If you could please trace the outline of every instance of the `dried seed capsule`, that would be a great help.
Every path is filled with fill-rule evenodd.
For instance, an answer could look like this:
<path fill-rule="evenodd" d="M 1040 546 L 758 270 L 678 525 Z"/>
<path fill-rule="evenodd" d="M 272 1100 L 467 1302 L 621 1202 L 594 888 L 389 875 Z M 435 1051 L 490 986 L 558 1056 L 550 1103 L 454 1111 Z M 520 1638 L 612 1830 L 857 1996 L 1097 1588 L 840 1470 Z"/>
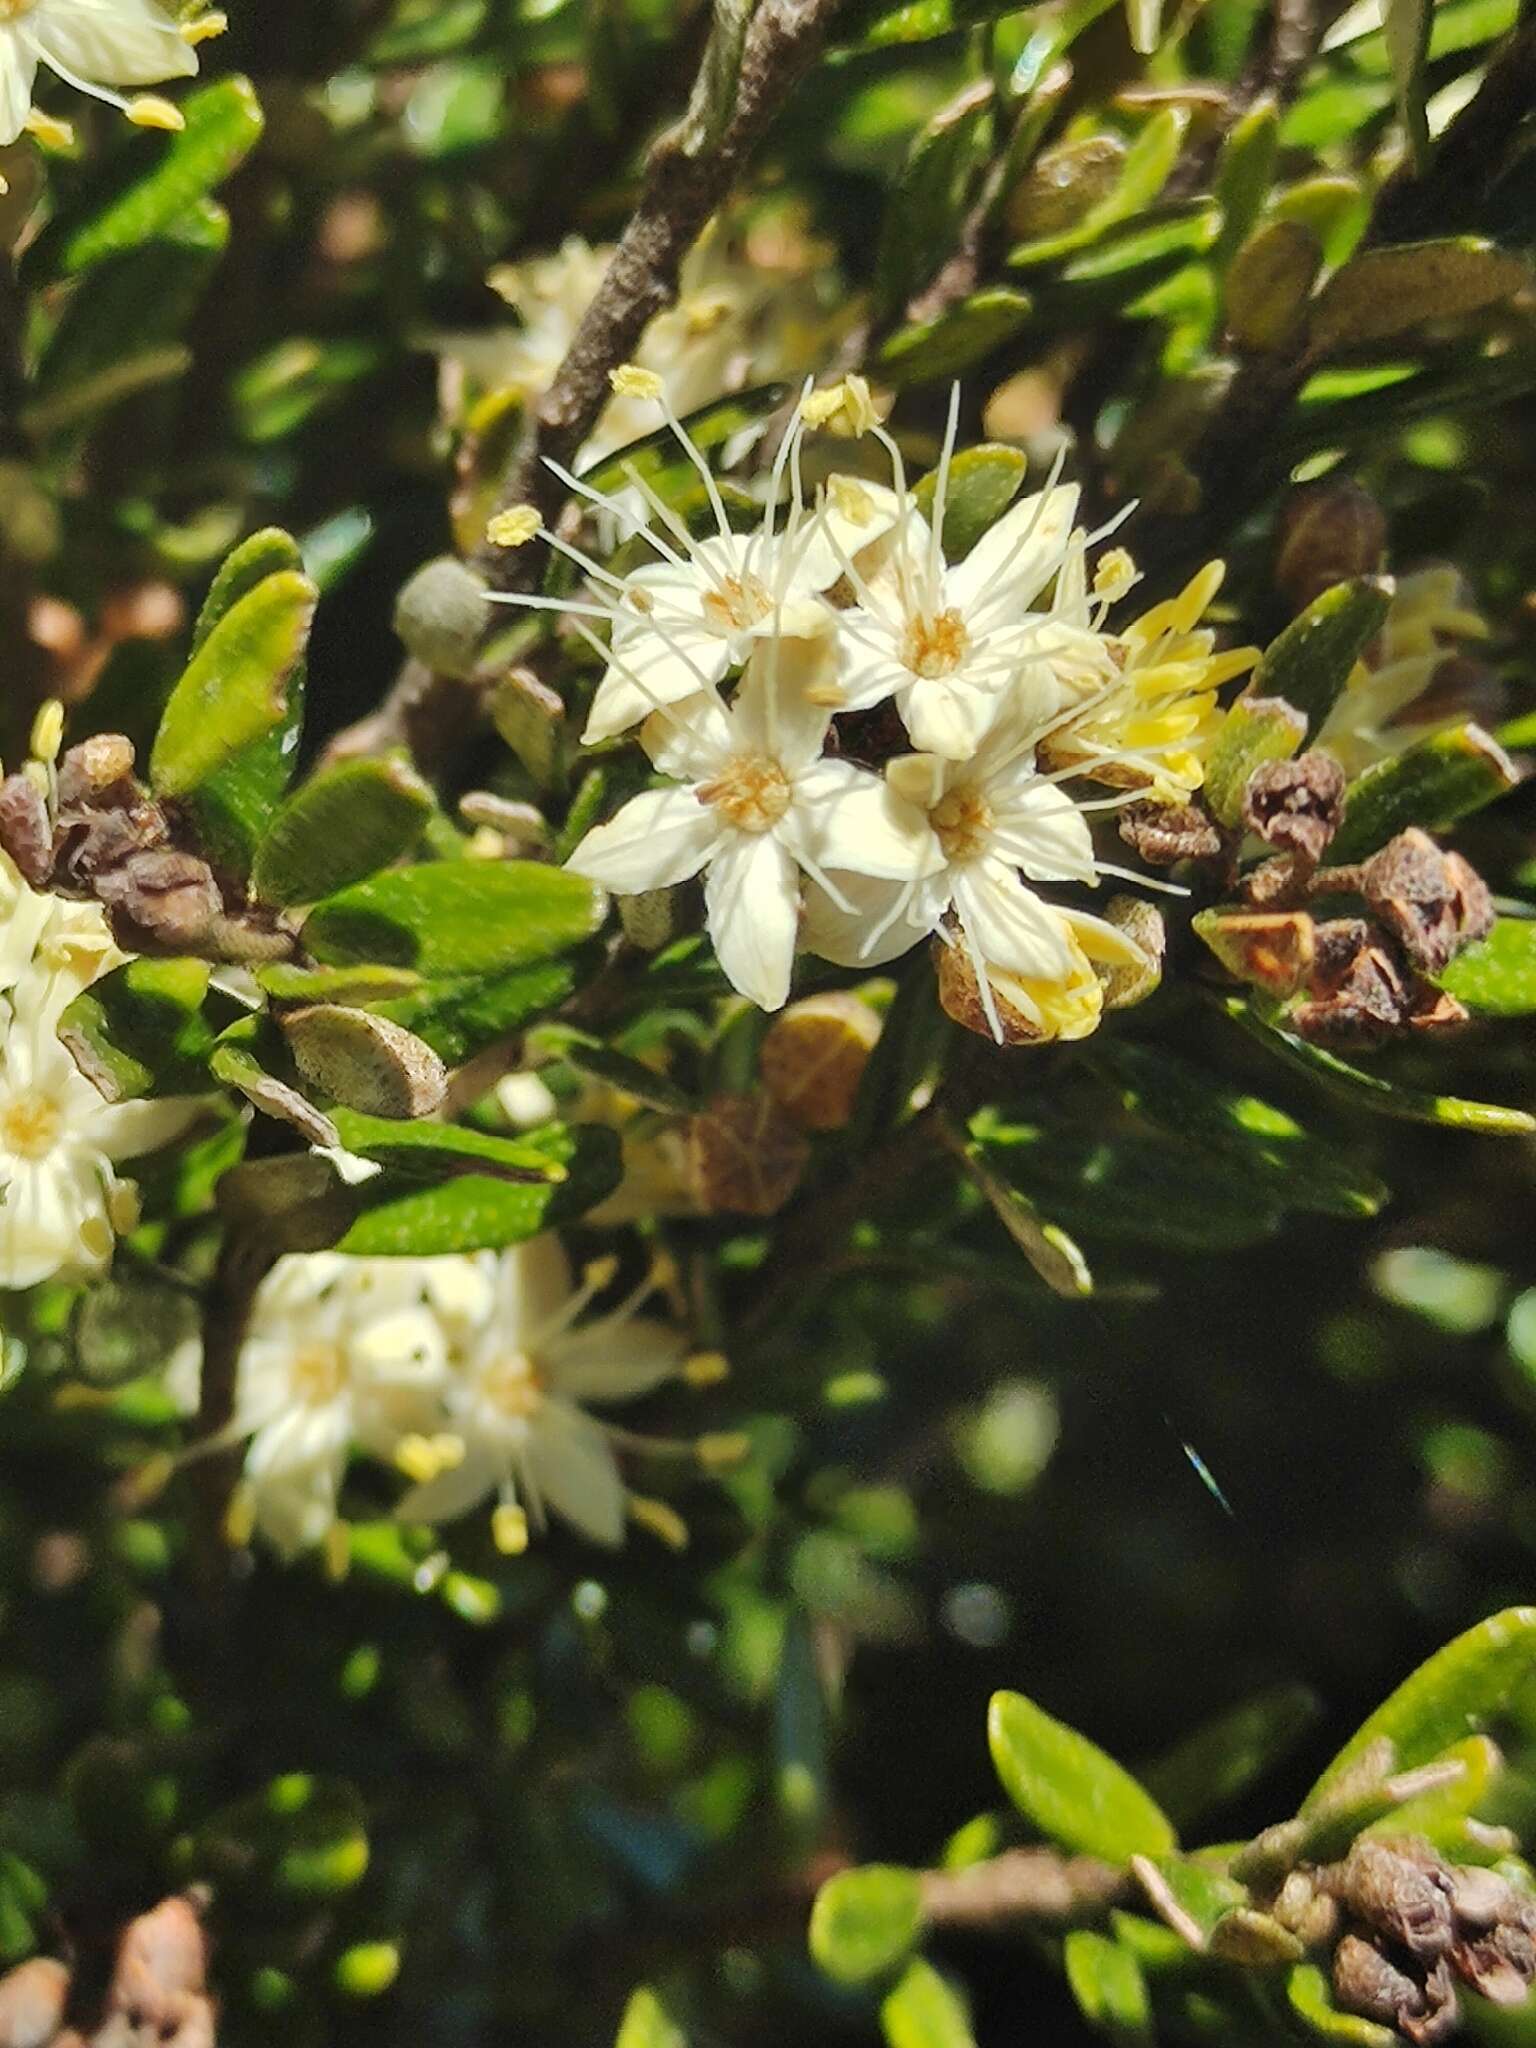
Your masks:
<path fill-rule="evenodd" d="M 1342 821 L 1346 780 L 1343 768 L 1330 754 L 1313 750 L 1293 760 L 1271 760 L 1260 764 L 1251 774 L 1242 799 L 1243 822 L 1265 842 L 1316 866 Z"/>
<path fill-rule="evenodd" d="M 1191 804 L 1160 804 L 1150 800 L 1125 806 L 1119 814 L 1118 827 L 1121 838 L 1152 866 L 1170 866 L 1182 859 L 1214 859 L 1226 852 L 1227 842 L 1218 826 L 1201 807 Z"/>
<path fill-rule="evenodd" d="M 763 1082 L 774 1099 L 800 1126 L 816 1132 L 843 1129 L 850 1119 L 869 1056 L 880 1034 L 880 1020 L 868 1005 L 849 993 L 833 993 L 804 999 L 789 1006 L 774 1022 L 764 1038 L 759 1057 Z"/>
<path fill-rule="evenodd" d="M 1446 852 L 1425 832 L 1414 826 L 1402 832 L 1365 863 L 1361 871 L 1361 892 L 1377 917 L 1395 937 L 1414 966 L 1431 975 L 1440 971 L 1466 946 L 1486 935 L 1495 921 L 1491 895 L 1478 873 L 1458 854 Z"/>
<path fill-rule="evenodd" d="M 688 1118 L 685 1125 L 689 1178 L 702 1212 L 763 1216 L 775 1214 L 791 1197 L 810 1157 L 808 1143 L 798 1128 L 766 1092 L 716 1095 L 704 1110 Z"/>
<path fill-rule="evenodd" d="M 1323 480 L 1296 488 L 1287 499 L 1280 518 L 1280 546 L 1274 574 L 1275 586 L 1299 612 L 1332 585 L 1380 570 L 1388 537 L 1385 517 L 1375 500 L 1359 484 L 1348 478 Z"/>

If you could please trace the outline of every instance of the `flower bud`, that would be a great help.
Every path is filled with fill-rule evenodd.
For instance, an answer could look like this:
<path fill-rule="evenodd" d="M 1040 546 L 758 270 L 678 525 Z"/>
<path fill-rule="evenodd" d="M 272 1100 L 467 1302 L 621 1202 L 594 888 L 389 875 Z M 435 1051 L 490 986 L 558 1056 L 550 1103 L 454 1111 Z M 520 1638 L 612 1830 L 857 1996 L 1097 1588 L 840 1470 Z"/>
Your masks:
<path fill-rule="evenodd" d="M 480 645 L 490 618 L 484 586 L 469 568 L 454 557 L 444 556 L 426 564 L 408 581 L 398 596 L 394 618 L 395 630 L 409 653 L 433 673 L 463 680 L 471 678 L 477 669 Z"/>
<path fill-rule="evenodd" d="M 814 1132 L 843 1129 L 850 1121 L 868 1059 L 880 1033 L 880 1020 L 867 1004 L 848 993 L 829 993 L 795 1002 L 777 1017 L 764 1038 L 760 1053 L 760 1069 L 765 1086 L 776 1102 L 801 1126 Z"/>
<path fill-rule="evenodd" d="M 64 1964 L 51 1958 L 36 1957 L 0 1976 L 0 2048 L 47 2048 L 62 2025 L 71 1976 Z"/>
<path fill-rule="evenodd" d="M 1108 900 L 1104 912 L 1105 919 L 1121 931 L 1144 956 L 1141 965 L 1099 963 L 1097 970 L 1103 989 L 1104 1008 L 1112 1010 L 1133 1006 L 1151 996 L 1160 985 L 1166 949 L 1166 927 L 1161 910 L 1144 899 L 1120 894 Z"/>
<path fill-rule="evenodd" d="M 689 1177 L 702 1212 L 760 1216 L 774 1215 L 791 1198 L 809 1159 L 809 1145 L 799 1129 L 767 1093 L 741 1093 L 716 1095 L 704 1110 L 685 1120 Z"/>
<path fill-rule="evenodd" d="M 1352 479 L 1338 477 L 1301 486 L 1291 492 L 1281 512 L 1279 550 L 1274 572 L 1274 584 L 1298 613 L 1333 585 L 1361 576 L 1375 575 L 1382 567 L 1387 539 L 1386 519 L 1375 499 Z"/>
<path fill-rule="evenodd" d="M 624 934 L 629 943 L 645 953 L 657 952 L 671 940 L 678 928 L 675 888 L 664 888 L 616 898 L 616 906 Z"/>

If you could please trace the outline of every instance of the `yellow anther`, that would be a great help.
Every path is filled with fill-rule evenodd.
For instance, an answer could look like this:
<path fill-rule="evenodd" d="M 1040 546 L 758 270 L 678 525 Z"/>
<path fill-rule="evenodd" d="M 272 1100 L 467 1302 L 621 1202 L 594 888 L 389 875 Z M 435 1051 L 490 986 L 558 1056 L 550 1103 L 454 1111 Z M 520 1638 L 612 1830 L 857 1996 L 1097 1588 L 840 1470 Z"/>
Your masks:
<path fill-rule="evenodd" d="M 506 843 L 504 837 L 489 826 L 479 826 L 462 849 L 465 858 L 484 862 L 499 861 L 506 856 Z"/>
<path fill-rule="evenodd" d="M 719 1384 L 729 1377 L 729 1362 L 722 1352 L 715 1350 L 694 1353 L 684 1362 L 682 1376 L 687 1384 L 696 1388 L 705 1388 Z"/>
<path fill-rule="evenodd" d="M 326 1533 L 323 1546 L 323 1562 L 327 1577 L 334 1583 L 339 1583 L 349 1575 L 352 1558 L 350 1526 L 343 1520 L 334 1521 Z"/>
<path fill-rule="evenodd" d="M 56 761 L 61 747 L 64 728 L 64 707 L 58 699 L 50 698 L 41 705 L 33 721 L 30 740 L 30 751 L 35 759 L 50 766 Z"/>
<path fill-rule="evenodd" d="M 455 1433 L 444 1432 L 434 1435 L 430 1441 L 432 1450 L 437 1458 L 440 1472 L 457 1469 L 464 1461 L 468 1449 L 463 1438 Z"/>
<path fill-rule="evenodd" d="M 689 333 L 692 337 L 702 337 L 712 332 L 730 318 L 734 308 L 730 294 L 721 289 L 700 291 L 682 302 L 680 310 Z"/>
<path fill-rule="evenodd" d="M 642 368 L 630 362 L 610 371 L 610 384 L 615 394 L 621 397 L 645 400 L 659 401 L 664 395 L 664 382 L 657 373 Z"/>
<path fill-rule="evenodd" d="M 221 10 L 211 10 L 180 25 L 179 34 L 187 44 L 194 47 L 225 33 L 228 27 L 228 16 Z"/>
<path fill-rule="evenodd" d="M 48 768 L 38 759 L 30 759 L 22 763 L 20 772 L 25 779 L 29 781 L 37 792 L 46 799 L 50 796 L 50 785 Z"/>
<path fill-rule="evenodd" d="M 498 1552 L 505 1556 L 517 1556 L 526 1552 L 529 1544 L 529 1528 L 527 1515 L 521 1507 L 508 1503 L 502 1503 L 493 1512 L 491 1519 L 493 1541 Z"/>
<path fill-rule="evenodd" d="M 149 1458 L 133 1471 L 115 1496 L 117 1505 L 125 1512 L 137 1513 L 157 1499 L 175 1474 L 176 1460 L 168 1453 L 160 1453 Z"/>
<path fill-rule="evenodd" d="M 808 684 L 803 691 L 804 701 L 816 707 L 837 711 L 847 702 L 847 691 L 832 679 Z"/>
<path fill-rule="evenodd" d="M 1138 573 L 1133 559 L 1127 551 L 1121 548 L 1115 548 L 1106 552 L 1096 565 L 1093 583 L 1094 595 L 1102 599 L 1113 599 L 1123 594 L 1135 582 Z"/>
<path fill-rule="evenodd" d="M 44 149 L 63 151 L 72 147 L 75 140 L 75 131 L 71 123 L 34 108 L 29 111 L 25 124 L 26 129 Z"/>
<path fill-rule="evenodd" d="M 518 505 L 496 513 L 489 521 L 486 531 L 487 540 L 493 545 L 511 549 L 520 548 L 533 539 L 539 532 L 541 521 L 538 511 L 532 505 Z"/>
<path fill-rule="evenodd" d="M 130 102 L 126 110 L 128 119 L 135 125 L 143 128 L 168 132 L 179 132 L 185 128 L 185 118 L 179 109 L 169 101 L 157 95 L 140 95 Z"/>
<path fill-rule="evenodd" d="M 427 1484 L 437 1477 L 443 1466 L 433 1443 L 421 1434 L 411 1434 L 402 1439 L 395 1449 L 394 1462 L 403 1474 L 418 1485 Z"/>
<path fill-rule="evenodd" d="M 689 1539 L 687 1525 L 676 1511 L 666 1504 L 653 1498 L 631 1494 L 627 1498 L 627 1511 L 632 1520 L 675 1551 L 681 1552 L 687 1548 Z"/>
<path fill-rule="evenodd" d="M 108 1216 L 114 1231 L 118 1236 L 127 1236 L 137 1229 L 142 1217 L 142 1206 L 138 1186 L 132 1182 L 115 1182 L 108 1192 L 107 1201 Z"/>
<path fill-rule="evenodd" d="M 242 1548 L 249 1544 L 255 1532 L 257 1507 L 256 1493 L 250 1485 L 241 1482 L 232 1491 L 224 1514 L 223 1531 L 226 1541 L 233 1547 Z"/>
<path fill-rule="evenodd" d="M 113 1232 L 107 1220 L 100 1216 L 91 1216 L 82 1223 L 79 1234 L 80 1245 L 89 1258 L 96 1262 L 103 1262 L 111 1256 L 114 1242 Z"/>
<path fill-rule="evenodd" d="M 722 1432 L 703 1435 L 697 1440 L 695 1448 L 699 1463 L 708 1470 L 715 1471 L 728 1470 L 743 1463 L 751 1456 L 751 1440 L 744 1432 Z"/>
<path fill-rule="evenodd" d="M 800 405 L 800 416 L 809 427 L 826 429 L 850 437 L 862 435 L 878 424 L 878 416 L 867 380 L 852 373 L 835 385 L 809 394 Z"/>
<path fill-rule="evenodd" d="M 610 1254 L 589 1261 L 583 1271 L 583 1283 L 598 1293 L 609 1287 L 617 1276 L 620 1262 L 616 1255 Z"/>

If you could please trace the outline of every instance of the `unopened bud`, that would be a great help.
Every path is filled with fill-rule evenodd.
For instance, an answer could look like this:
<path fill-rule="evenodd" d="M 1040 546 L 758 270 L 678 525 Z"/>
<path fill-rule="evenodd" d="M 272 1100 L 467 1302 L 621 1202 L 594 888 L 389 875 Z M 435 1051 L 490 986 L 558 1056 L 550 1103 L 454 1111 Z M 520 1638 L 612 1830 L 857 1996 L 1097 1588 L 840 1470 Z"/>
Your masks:
<path fill-rule="evenodd" d="M 657 952 L 675 936 L 678 924 L 676 891 L 670 887 L 616 898 L 616 905 L 626 939 L 639 950 L 648 953 Z"/>
<path fill-rule="evenodd" d="M 441 1105 L 447 1086 L 446 1067 L 430 1046 L 402 1026 L 365 1010 L 326 1004 L 281 1012 L 278 1020 L 300 1073 L 322 1096 L 368 1115 L 403 1121 L 429 1116 Z"/>
<path fill-rule="evenodd" d="M 804 1128 L 817 1132 L 843 1129 L 851 1119 L 867 1063 L 880 1034 L 880 1020 L 870 1007 L 851 994 L 839 992 L 805 998 L 791 1005 L 774 1020 L 761 1044 L 760 1069 L 765 1086 L 776 1102 Z"/>
<path fill-rule="evenodd" d="M 403 587 L 396 602 L 394 628 L 409 653 L 433 673 L 465 681 L 476 673 L 480 646 L 490 618 L 485 588 L 471 570 L 456 558 L 446 555 L 424 565 Z"/>
<path fill-rule="evenodd" d="M 702 1212 L 760 1216 L 774 1215 L 791 1198 L 809 1159 L 809 1145 L 796 1125 L 766 1092 L 719 1095 L 685 1123 L 690 1180 Z"/>
<path fill-rule="evenodd" d="M 1274 573 L 1276 587 L 1298 613 L 1333 585 L 1358 577 L 1375 575 L 1381 569 L 1388 537 L 1385 516 L 1374 498 L 1351 478 L 1319 480 L 1292 490 L 1281 511 L 1279 551 Z"/>
<path fill-rule="evenodd" d="M 63 1963 L 50 1958 L 36 1957 L 19 1965 L 0 1977 L 0 2048 L 45 2048 L 53 2042 L 62 2025 L 70 1984 L 70 1973 Z"/>

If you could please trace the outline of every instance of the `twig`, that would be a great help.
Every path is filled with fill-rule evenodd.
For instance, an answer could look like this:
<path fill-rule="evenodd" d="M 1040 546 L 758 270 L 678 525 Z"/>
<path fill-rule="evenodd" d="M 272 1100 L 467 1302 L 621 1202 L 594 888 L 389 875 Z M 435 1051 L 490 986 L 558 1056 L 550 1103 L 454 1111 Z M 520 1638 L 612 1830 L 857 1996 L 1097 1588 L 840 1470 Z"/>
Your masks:
<path fill-rule="evenodd" d="M 1408 162 L 1388 181 L 1377 202 L 1370 231 L 1372 241 L 1416 239 L 1474 219 L 1479 203 L 1506 167 L 1509 146 L 1536 104 L 1536 22 L 1523 24 L 1497 51 L 1474 98 L 1456 116 L 1437 143 L 1430 163 L 1421 177 Z"/>
<path fill-rule="evenodd" d="M 929 1928 L 1006 1933 L 1022 1926 L 1059 1925 L 1100 1918 L 1108 1906 L 1132 1892 L 1128 1871 L 1090 1857 L 1065 1857 L 1049 1849 L 1019 1848 L 960 1870 L 930 1870 L 921 1875 L 923 1916 Z"/>

